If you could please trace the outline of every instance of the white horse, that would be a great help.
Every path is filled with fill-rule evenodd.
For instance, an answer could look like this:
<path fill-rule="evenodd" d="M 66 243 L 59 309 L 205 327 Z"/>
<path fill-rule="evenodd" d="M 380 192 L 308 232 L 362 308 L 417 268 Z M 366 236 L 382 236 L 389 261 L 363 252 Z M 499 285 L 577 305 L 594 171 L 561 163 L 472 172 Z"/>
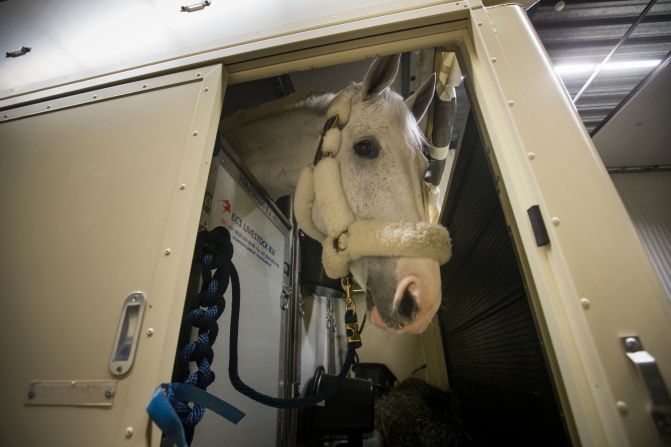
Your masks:
<path fill-rule="evenodd" d="M 224 121 L 221 128 L 223 137 L 230 143 L 246 167 L 274 198 L 293 193 L 302 169 L 312 163 L 327 121 L 336 115 L 340 117 L 337 148 L 331 155 L 339 167 L 341 193 L 356 220 L 413 223 L 428 221 L 424 177 L 428 164 L 420 149 L 426 143 L 418 124 L 434 97 L 435 75 L 425 80 L 419 89 L 405 100 L 390 89 L 398 71 L 399 59 L 397 55 L 375 59 L 361 83 L 350 85 L 337 94 L 315 95 L 294 95 L 265 104 L 258 108 L 239 112 Z M 440 306 L 441 294 L 439 263 L 436 257 L 422 257 L 414 256 L 363 256 L 348 263 L 348 267 L 356 281 L 367 290 L 367 305 L 373 323 L 378 327 L 399 332 L 421 333 L 427 327 Z M 327 228 L 319 212 L 311 210 L 316 232 L 327 234 Z"/>

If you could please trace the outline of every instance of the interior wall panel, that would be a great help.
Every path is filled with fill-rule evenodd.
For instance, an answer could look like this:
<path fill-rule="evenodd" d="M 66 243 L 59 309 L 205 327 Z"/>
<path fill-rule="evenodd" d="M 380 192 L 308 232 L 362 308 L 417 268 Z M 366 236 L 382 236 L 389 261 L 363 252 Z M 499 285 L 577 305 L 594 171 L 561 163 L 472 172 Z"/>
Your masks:
<path fill-rule="evenodd" d="M 667 294 L 671 300 L 671 172 L 649 172 L 645 173 L 633 173 L 611 174 L 612 179 L 634 224 L 654 267 L 659 275 Z"/>

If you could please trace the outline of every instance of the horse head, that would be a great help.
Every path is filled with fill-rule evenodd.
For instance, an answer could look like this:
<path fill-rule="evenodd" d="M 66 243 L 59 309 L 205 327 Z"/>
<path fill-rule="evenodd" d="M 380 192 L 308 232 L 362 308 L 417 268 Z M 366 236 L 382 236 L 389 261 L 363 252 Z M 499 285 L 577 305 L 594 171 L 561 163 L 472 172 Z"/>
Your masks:
<path fill-rule="evenodd" d="M 329 276 L 342 276 L 348 269 L 359 284 L 366 289 L 368 310 L 375 326 L 398 332 L 420 333 L 425 330 L 440 306 L 441 290 L 439 265 L 450 257 L 449 238 L 445 229 L 429 224 L 424 177 L 428 162 L 421 150 L 425 140 L 417 123 L 425 113 L 433 97 L 435 85 L 435 75 L 427 79 L 415 93 L 405 99 L 390 89 L 398 71 L 399 55 L 375 59 L 362 82 L 347 87 L 336 95 L 328 110 L 328 121 L 323 134 L 320 152 L 327 160 L 314 168 L 306 169 L 299 180 L 296 213 L 299 224 L 310 235 L 323 241 L 324 253 L 323 261 Z M 301 184 L 314 183 L 314 193 L 304 191 Z M 406 249 L 397 248 L 406 244 Z"/>

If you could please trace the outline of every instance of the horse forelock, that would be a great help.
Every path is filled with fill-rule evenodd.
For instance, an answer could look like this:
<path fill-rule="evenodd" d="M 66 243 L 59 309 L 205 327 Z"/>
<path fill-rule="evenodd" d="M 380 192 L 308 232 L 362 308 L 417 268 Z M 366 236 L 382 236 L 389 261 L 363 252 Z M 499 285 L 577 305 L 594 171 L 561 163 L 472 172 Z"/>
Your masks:
<path fill-rule="evenodd" d="M 353 107 L 357 102 L 363 105 L 364 102 L 370 105 L 382 108 L 389 108 L 395 124 L 404 130 L 405 139 L 408 147 L 414 152 L 418 154 L 422 154 L 422 148 L 429 143 L 418 123 L 406 105 L 401 95 L 388 88 L 376 95 L 364 101 L 362 92 L 363 88 L 363 83 L 355 83 L 342 90 L 331 99 L 343 95 L 349 97 Z"/>

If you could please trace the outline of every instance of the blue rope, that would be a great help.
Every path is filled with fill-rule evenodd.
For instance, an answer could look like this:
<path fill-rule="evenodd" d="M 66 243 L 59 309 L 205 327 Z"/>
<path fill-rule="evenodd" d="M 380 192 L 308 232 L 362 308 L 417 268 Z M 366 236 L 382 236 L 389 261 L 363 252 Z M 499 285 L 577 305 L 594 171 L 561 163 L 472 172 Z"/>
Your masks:
<path fill-rule="evenodd" d="M 315 394 L 297 399 L 284 399 L 262 394 L 244 383 L 238 374 L 238 331 L 240 307 L 240 284 L 238 274 L 232 262 L 233 248 L 228 230 L 219 226 L 211 231 L 203 231 L 198 234 L 194 257 L 200 263 L 202 282 L 201 290 L 195 297 L 192 310 L 184 315 L 182 331 L 189 330 L 193 327 L 198 329 L 197 339 L 187 343 L 179 353 L 178 379 L 192 391 L 183 394 L 175 393 L 172 387 L 179 384 L 162 385 L 156 392 L 153 407 L 163 408 L 162 399 L 167 398 L 181 421 L 184 431 L 184 439 L 189 445 L 193 438 L 195 427 L 203 417 L 206 406 L 213 409 L 203 397 L 208 395 L 204 393 L 194 397 L 194 387 L 204 390 L 214 381 L 215 375 L 211 368 L 214 355 L 212 347 L 219 332 L 217 321 L 225 309 L 224 294 L 231 282 L 233 286 L 232 294 L 233 305 L 231 318 L 229 356 L 229 377 L 234 388 L 248 397 L 262 404 L 277 408 L 303 408 L 315 405 L 330 396 L 340 385 L 350 368 L 354 357 L 356 348 L 360 347 L 360 343 L 348 342 L 348 349 L 345 361 L 338 375 L 331 385 Z M 347 310 L 345 317 L 346 323 L 357 323 L 357 314 Z M 215 407 L 225 407 L 229 405 L 219 400 Z M 197 365 L 196 371 L 191 372 L 190 367 L 191 361 Z M 219 414 L 231 414 L 230 408 L 225 408 Z M 159 418 L 163 417 L 166 411 L 159 412 Z M 167 415 L 165 427 L 170 427 Z M 177 433 L 169 436 L 176 440 Z"/>
<path fill-rule="evenodd" d="M 204 390 L 215 380 L 215 373 L 211 370 L 214 354 L 212 347 L 219 332 L 217 321 L 224 311 L 225 307 L 224 294 L 228 287 L 230 275 L 229 271 L 233 250 L 228 231 L 221 226 L 209 231 L 201 231 L 197 237 L 194 258 L 199 262 L 202 281 L 201 289 L 193 299 L 193 309 L 184 315 L 182 330 L 190 331 L 193 326 L 198 329 L 198 337 L 184 345 L 179 355 L 178 381 Z M 183 426 L 187 442 L 191 443 L 196 425 L 200 422 L 205 412 L 205 407 L 198 403 L 190 404 L 186 401 L 180 400 L 172 393 L 168 397 Z M 198 369 L 192 372 L 190 366 L 193 361 Z"/>

